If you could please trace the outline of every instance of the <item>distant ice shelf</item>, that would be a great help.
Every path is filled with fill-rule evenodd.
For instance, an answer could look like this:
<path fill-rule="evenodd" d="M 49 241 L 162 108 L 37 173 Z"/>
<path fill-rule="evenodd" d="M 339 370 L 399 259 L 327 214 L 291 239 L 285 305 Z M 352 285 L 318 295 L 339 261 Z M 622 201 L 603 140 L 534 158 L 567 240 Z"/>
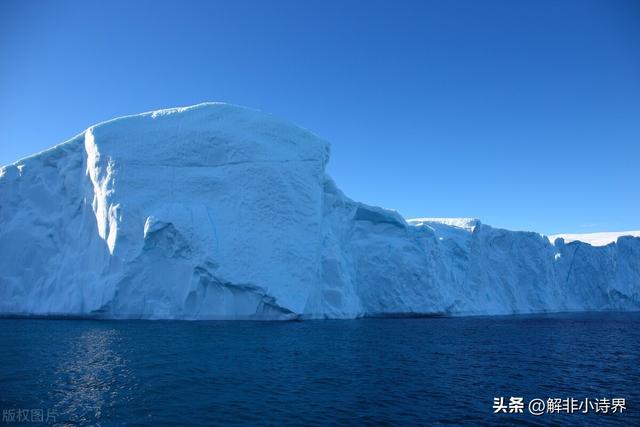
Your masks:
<path fill-rule="evenodd" d="M 619 237 L 628 236 L 640 237 L 640 231 L 636 230 L 637 231 L 607 232 L 600 232 L 576 234 L 558 234 L 549 236 L 550 241 L 554 241 L 558 238 L 562 238 L 567 243 L 577 241 L 587 243 L 593 246 L 604 246 L 617 241 Z"/>
<path fill-rule="evenodd" d="M 69 141 L 0 169 L 0 315 L 87 316 L 106 318 L 185 319 L 251 319 L 350 318 L 396 314 L 496 314 L 596 310 L 638 310 L 640 304 L 640 232 L 551 236 L 493 228 L 471 218 L 419 218 L 406 220 L 397 212 L 353 201 L 344 195 L 324 170 L 329 158 L 329 144 L 309 131 L 262 112 L 223 103 L 207 103 L 191 107 L 163 110 L 125 117 L 92 126 Z"/>

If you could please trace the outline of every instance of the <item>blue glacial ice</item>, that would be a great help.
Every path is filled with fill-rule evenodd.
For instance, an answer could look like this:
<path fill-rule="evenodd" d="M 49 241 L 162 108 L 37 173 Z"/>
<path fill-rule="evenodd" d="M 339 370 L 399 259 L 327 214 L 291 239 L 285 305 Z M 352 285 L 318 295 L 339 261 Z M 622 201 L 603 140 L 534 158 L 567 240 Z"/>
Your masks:
<path fill-rule="evenodd" d="M 567 311 L 640 309 L 640 240 L 638 232 L 606 235 L 590 245 L 588 236 L 551 238 L 534 232 L 518 232 L 490 227 L 474 219 L 427 218 L 406 220 L 397 212 L 356 202 L 346 197 L 324 171 L 329 158 L 329 144 L 306 130 L 262 112 L 222 103 L 207 103 L 191 107 L 164 110 L 120 118 L 93 126 L 69 141 L 0 169 L 0 314 L 63 315 L 112 318 L 187 319 L 248 319 L 351 318 L 366 316 L 426 314 L 498 314 Z"/>

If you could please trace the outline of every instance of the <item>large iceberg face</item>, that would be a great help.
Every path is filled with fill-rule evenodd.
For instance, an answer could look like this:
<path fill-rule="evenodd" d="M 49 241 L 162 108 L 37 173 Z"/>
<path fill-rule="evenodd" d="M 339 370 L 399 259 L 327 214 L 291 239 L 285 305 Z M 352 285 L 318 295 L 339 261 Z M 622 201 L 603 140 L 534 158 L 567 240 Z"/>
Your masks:
<path fill-rule="evenodd" d="M 122 118 L 93 127 L 69 142 L 3 169 L 1 182 L 0 245 L 2 278 L 0 308 L 3 312 L 56 313 L 84 313 L 101 312 L 115 316 L 150 317 L 201 317 L 284 316 L 303 312 L 316 279 L 321 237 L 321 211 L 324 168 L 328 158 L 328 144 L 306 131 L 259 112 L 222 104 L 208 104 L 185 109 L 176 109 Z"/>
<path fill-rule="evenodd" d="M 362 204 L 346 198 L 324 171 L 329 155 L 329 144 L 309 132 L 261 112 L 225 104 L 202 104 L 193 107 L 158 111 L 100 123 L 61 145 L 0 169 L 0 314 L 74 315 L 119 318 L 242 318 L 281 319 L 403 314 L 484 314 L 576 310 L 640 309 L 640 238 L 624 237 L 603 247 L 558 239 L 553 243 L 539 234 L 494 229 L 472 219 L 419 219 L 406 221 L 395 212 Z"/>

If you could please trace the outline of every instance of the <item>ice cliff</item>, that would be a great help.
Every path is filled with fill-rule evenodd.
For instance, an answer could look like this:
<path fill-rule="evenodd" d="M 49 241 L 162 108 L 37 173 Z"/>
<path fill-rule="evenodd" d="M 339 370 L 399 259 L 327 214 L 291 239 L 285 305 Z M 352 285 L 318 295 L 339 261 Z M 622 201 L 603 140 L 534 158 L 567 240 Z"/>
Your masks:
<path fill-rule="evenodd" d="M 631 310 L 640 308 L 640 238 L 629 236 L 599 247 L 578 241 L 566 243 L 531 232 L 516 232 L 493 228 L 471 219 L 419 219 L 406 221 L 396 212 L 355 202 L 345 196 L 325 173 L 330 148 L 326 142 L 307 131 L 265 113 L 226 104 L 211 103 L 120 118 L 91 127 L 69 141 L 0 169 L 0 314 L 72 315 L 117 318 L 220 318 L 229 319 L 343 318 L 396 314 L 487 314 L 582 310 Z"/>

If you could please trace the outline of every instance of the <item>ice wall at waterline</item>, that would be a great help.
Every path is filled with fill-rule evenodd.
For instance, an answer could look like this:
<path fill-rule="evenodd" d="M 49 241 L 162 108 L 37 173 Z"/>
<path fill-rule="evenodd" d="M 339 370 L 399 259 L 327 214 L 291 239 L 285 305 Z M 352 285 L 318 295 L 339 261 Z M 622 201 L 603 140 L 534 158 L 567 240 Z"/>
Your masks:
<path fill-rule="evenodd" d="M 599 248 L 580 242 L 551 242 L 540 234 L 494 229 L 475 220 L 427 219 L 406 221 L 395 212 L 358 203 L 348 199 L 325 173 L 330 146 L 312 133 L 264 113 L 232 105 L 211 103 L 126 117 L 99 124 L 63 144 L 0 169 L 0 314 L 79 315 L 115 318 L 260 319 L 319 318 L 347 318 L 370 315 L 439 313 L 462 314 L 522 313 L 543 311 L 640 309 L 640 238 L 620 237 L 616 242 Z"/>

